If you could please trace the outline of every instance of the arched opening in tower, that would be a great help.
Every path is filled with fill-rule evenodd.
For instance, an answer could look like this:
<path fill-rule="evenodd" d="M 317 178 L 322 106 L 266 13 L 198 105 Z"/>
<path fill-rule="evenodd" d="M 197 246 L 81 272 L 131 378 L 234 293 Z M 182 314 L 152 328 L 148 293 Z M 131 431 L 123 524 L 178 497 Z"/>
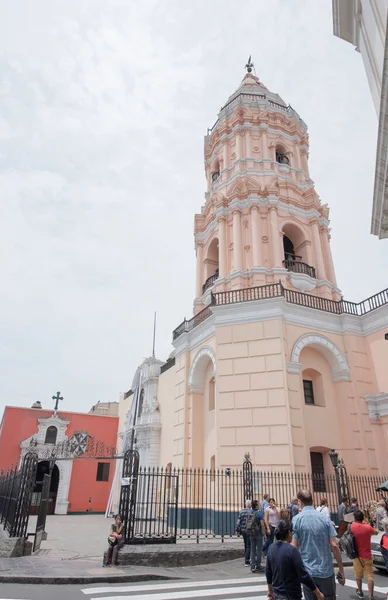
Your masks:
<path fill-rule="evenodd" d="M 295 261 L 296 258 L 294 245 L 292 241 L 286 236 L 284 234 L 283 239 L 283 243 L 285 260 L 288 261 Z"/>
<path fill-rule="evenodd" d="M 218 238 L 214 238 L 211 242 L 208 248 L 205 261 L 204 270 L 205 280 L 202 289 L 203 294 L 208 288 L 212 286 L 219 276 L 219 243 Z"/>

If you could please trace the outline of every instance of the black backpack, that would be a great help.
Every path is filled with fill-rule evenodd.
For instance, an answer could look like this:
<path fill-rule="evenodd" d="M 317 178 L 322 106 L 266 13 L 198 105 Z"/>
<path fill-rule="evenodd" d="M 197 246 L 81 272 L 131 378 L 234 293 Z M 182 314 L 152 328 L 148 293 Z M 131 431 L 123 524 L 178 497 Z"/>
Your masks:
<path fill-rule="evenodd" d="M 254 536 L 258 535 L 259 530 L 256 519 L 256 511 L 252 510 L 249 514 L 247 518 L 246 525 L 246 531 L 247 535 Z"/>
<path fill-rule="evenodd" d="M 339 541 L 339 546 L 341 551 L 345 553 L 349 559 L 353 559 L 358 558 L 358 554 L 356 542 L 355 538 L 351 531 L 349 526 L 348 528 L 342 536 Z"/>

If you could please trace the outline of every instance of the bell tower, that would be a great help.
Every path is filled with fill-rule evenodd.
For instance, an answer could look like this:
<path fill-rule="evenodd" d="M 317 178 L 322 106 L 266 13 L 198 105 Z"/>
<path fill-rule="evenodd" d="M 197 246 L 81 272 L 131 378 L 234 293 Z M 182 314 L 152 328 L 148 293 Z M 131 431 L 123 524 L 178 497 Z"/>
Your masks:
<path fill-rule="evenodd" d="M 309 142 L 306 125 L 296 111 L 277 94 L 270 92 L 253 72 L 254 66 L 249 58 L 246 68 L 247 72 L 240 85 L 221 109 L 216 122 L 205 135 L 205 167 L 207 183 L 204 206 L 195 217 L 195 243 L 197 260 L 195 314 L 210 303 L 211 292 L 229 291 L 280 282 L 287 288 L 339 301 L 341 295 L 337 287 L 330 247 L 329 210 L 327 205 L 322 205 L 309 174 L 308 160 Z"/>

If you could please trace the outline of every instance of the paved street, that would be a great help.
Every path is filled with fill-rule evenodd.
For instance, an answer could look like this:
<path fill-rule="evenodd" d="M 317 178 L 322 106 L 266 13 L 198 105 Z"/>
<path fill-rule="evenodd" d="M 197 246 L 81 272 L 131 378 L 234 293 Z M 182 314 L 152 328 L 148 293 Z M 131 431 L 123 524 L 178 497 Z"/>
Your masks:
<path fill-rule="evenodd" d="M 267 587 L 263 575 L 254 575 L 241 568 L 241 577 L 234 579 L 222 578 L 205 580 L 189 580 L 135 584 L 99 584 L 87 586 L 59 586 L 3 584 L 0 589 L 0 600 L 144 600 L 190 600 L 195 599 L 236 600 L 244 598 L 252 598 L 265 600 Z M 346 569 L 347 582 L 344 587 L 337 586 L 337 597 L 341 600 L 356 600 L 355 590 L 356 586 L 351 567 Z M 388 591 L 388 575 L 375 573 L 375 600 L 384 600 Z M 365 599 L 369 598 L 365 593 Z"/>

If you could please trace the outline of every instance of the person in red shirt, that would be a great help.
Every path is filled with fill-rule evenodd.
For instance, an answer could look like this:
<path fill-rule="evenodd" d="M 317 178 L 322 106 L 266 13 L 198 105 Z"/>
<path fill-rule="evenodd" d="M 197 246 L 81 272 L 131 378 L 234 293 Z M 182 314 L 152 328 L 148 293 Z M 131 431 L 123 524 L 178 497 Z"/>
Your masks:
<path fill-rule="evenodd" d="M 388 572 L 388 519 L 383 519 L 382 524 L 384 527 L 384 532 L 381 538 L 380 543 L 380 547 L 382 555 L 384 559 L 385 565 Z M 388 593 L 387 596 L 388 598 Z"/>
<path fill-rule="evenodd" d="M 373 600 L 374 585 L 373 574 L 373 565 L 371 549 L 371 537 L 379 532 L 368 524 L 364 522 L 364 513 L 360 510 L 356 510 L 354 513 L 354 522 L 350 525 L 350 530 L 355 539 L 358 554 L 358 558 L 353 559 L 353 564 L 356 581 L 358 589 L 356 593 L 358 598 L 362 599 L 364 596 L 362 589 L 362 582 L 364 574 L 366 575 L 368 585 L 369 599 Z"/>

